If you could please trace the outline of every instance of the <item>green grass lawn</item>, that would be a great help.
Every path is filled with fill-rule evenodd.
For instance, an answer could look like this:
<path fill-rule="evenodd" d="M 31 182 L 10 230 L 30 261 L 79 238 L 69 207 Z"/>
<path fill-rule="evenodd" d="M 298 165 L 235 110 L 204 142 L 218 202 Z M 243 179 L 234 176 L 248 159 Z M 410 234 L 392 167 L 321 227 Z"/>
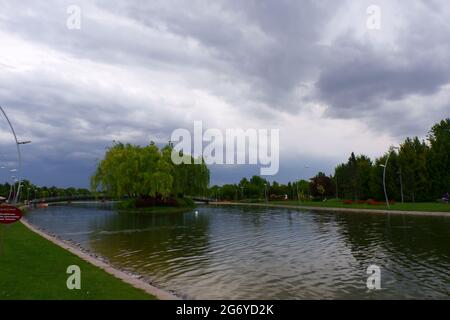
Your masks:
<path fill-rule="evenodd" d="M 76 256 L 34 233 L 20 223 L 6 226 L 0 224 L 0 234 L 3 234 L 3 243 L 0 254 L 0 300 L 11 299 L 53 299 L 57 300 L 68 299 L 108 300 L 113 299 L 155 299 L 154 297 L 125 283 L 102 270 L 84 261 Z M 67 267 L 71 265 L 78 265 L 81 270 L 81 290 L 68 290 L 66 284 L 67 279 L 70 275 L 66 273 Z"/>
<path fill-rule="evenodd" d="M 290 200 L 291 201 L 270 201 L 269 204 L 291 205 L 295 205 L 313 207 L 347 208 L 360 209 L 365 209 L 386 210 L 386 206 L 384 205 L 351 204 L 351 205 L 344 204 L 342 200 L 333 199 L 325 202 L 303 201 L 302 202 Z M 407 211 L 416 211 L 439 212 L 450 212 L 450 204 L 447 204 L 435 202 L 427 202 L 425 203 L 397 203 L 390 206 L 390 210 Z"/>

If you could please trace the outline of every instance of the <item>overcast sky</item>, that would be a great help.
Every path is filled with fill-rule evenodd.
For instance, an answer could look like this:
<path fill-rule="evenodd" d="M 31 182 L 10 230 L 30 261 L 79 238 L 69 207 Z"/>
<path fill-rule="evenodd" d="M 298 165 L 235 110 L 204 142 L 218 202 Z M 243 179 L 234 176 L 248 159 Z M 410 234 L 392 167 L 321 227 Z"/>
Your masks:
<path fill-rule="evenodd" d="M 32 144 L 23 147 L 25 176 L 40 185 L 86 186 L 98 160 L 113 140 L 143 144 L 153 140 L 159 143 L 167 142 L 175 128 L 192 129 L 194 120 L 202 120 L 206 128 L 255 128 L 280 129 L 280 173 L 274 178 L 283 182 L 311 175 L 319 170 L 331 173 L 336 164 L 346 160 L 352 151 L 373 157 L 381 155 L 390 145 L 400 143 L 407 135 L 424 137 L 432 124 L 450 115 L 450 7 L 446 0 L 296 1 L 249 0 L 209 1 L 130 1 L 0 0 L 0 102 L 13 122 L 21 140 L 33 140 Z M 258 173 L 258 167 L 229 166 L 213 168 L 212 183 L 236 182 L 242 176 Z M 367 28 L 367 8 L 374 3 L 381 9 L 381 29 Z M 81 29 L 67 29 L 68 5 L 81 7 Z M 8 158 L 12 151 L 6 124 L 2 119 L 0 131 L 1 157 Z"/>

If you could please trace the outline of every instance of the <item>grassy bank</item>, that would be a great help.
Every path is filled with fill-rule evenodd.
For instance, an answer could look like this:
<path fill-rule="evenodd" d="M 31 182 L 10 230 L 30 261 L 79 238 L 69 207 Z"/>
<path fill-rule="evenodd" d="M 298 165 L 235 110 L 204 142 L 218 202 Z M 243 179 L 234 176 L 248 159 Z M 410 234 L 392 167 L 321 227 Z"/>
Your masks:
<path fill-rule="evenodd" d="M 58 300 L 69 299 L 105 300 L 114 299 L 137 299 L 141 300 L 154 299 L 154 297 L 125 283 L 102 270 L 90 264 L 34 233 L 19 222 L 8 226 L 0 225 L 0 232 L 3 237 L 3 243 L 0 255 L 0 300 L 9 299 L 40 299 L 47 300 L 54 299 Z M 67 290 L 66 281 L 69 276 L 66 271 L 69 265 L 78 265 L 81 270 L 81 290 Z"/>
<path fill-rule="evenodd" d="M 386 210 L 386 205 L 379 205 L 357 204 L 358 203 L 350 204 L 344 204 L 342 200 L 337 200 L 333 199 L 325 202 L 305 201 L 270 201 L 269 204 L 273 204 L 299 206 L 309 207 L 332 208 L 364 209 L 379 210 Z M 433 212 L 450 212 L 450 205 L 442 203 L 434 202 L 428 202 L 424 203 L 400 203 L 392 204 L 390 207 L 391 210 L 404 211 L 410 211 Z"/>
<path fill-rule="evenodd" d="M 187 198 L 174 198 L 171 204 L 159 204 L 147 203 L 140 199 L 130 199 L 122 201 L 117 205 L 117 209 L 121 212 L 144 213 L 168 213 L 166 214 L 175 213 L 182 213 L 192 211 L 195 207 L 195 203 L 191 199 Z"/>
<path fill-rule="evenodd" d="M 145 214 L 160 213 L 172 214 L 175 213 L 182 213 L 191 211 L 196 207 L 150 207 L 148 208 L 130 208 L 124 209 L 120 208 L 118 212 L 139 213 Z"/>

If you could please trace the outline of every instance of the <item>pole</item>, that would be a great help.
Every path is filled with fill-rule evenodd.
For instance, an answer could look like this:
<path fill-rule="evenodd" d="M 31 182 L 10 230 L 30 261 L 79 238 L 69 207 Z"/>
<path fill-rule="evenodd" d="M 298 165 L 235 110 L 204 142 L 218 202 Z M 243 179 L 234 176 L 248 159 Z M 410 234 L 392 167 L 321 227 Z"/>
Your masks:
<path fill-rule="evenodd" d="M 389 210 L 390 208 L 387 192 L 386 187 L 386 171 L 389 158 L 392 151 L 393 150 L 389 150 L 384 167 L 383 176 L 383 185 L 385 197 L 387 209 Z"/>
<path fill-rule="evenodd" d="M 10 191 L 8 197 L 8 202 L 9 204 L 12 196 L 12 183 L 10 186 Z"/>
<path fill-rule="evenodd" d="M 18 164 L 19 174 L 17 175 L 21 174 L 22 164 L 21 154 L 20 149 L 20 144 L 17 138 L 17 136 L 11 122 L 10 121 L 6 113 L 2 107 L 0 105 L 0 111 L 2 112 L 6 119 L 9 125 L 14 137 L 16 144 L 18 156 Z M 18 189 L 14 202 L 17 203 L 17 202 L 21 187 L 20 176 L 18 177 L 19 183 Z"/>
<path fill-rule="evenodd" d="M 336 188 L 336 199 L 339 199 L 338 190 L 338 179 L 337 174 L 335 174 Z"/>
<path fill-rule="evenodd" d="M 403 186 L 402 177 L 402 172 L 400 167 L 399 174 L 400 181 L 401 195 L 401 199 L 403 205 L 404 202 Z"/>

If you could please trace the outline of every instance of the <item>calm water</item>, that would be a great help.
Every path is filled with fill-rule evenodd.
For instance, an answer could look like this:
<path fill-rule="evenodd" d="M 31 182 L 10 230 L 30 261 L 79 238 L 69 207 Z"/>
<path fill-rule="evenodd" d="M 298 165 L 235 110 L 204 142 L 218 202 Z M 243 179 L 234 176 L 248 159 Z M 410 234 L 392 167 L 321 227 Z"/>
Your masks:
<path fill-rule="evenodd" d="M 82 246 L 108 258 L 113 264 L 134 271 L 152 279 L 160 287 L 172 290 L 188 298 L 197 299 L 398 299 L 422 298 L 450 299 L 450 218 L 371 215 L 367 214 L 339 214 L 316 213 L 285 209 L 218 207 L 197 207 L 198 214 L 191 212 L 180 214 L 132 214 L 94 207 L 61 206 L 30 212 L 27 217 L 30 222 L 64 238 L 79 242 Z M 366 269 L 371 263 L 381 267 L 381 291 L 369 291 L 366 287 Z"/>

